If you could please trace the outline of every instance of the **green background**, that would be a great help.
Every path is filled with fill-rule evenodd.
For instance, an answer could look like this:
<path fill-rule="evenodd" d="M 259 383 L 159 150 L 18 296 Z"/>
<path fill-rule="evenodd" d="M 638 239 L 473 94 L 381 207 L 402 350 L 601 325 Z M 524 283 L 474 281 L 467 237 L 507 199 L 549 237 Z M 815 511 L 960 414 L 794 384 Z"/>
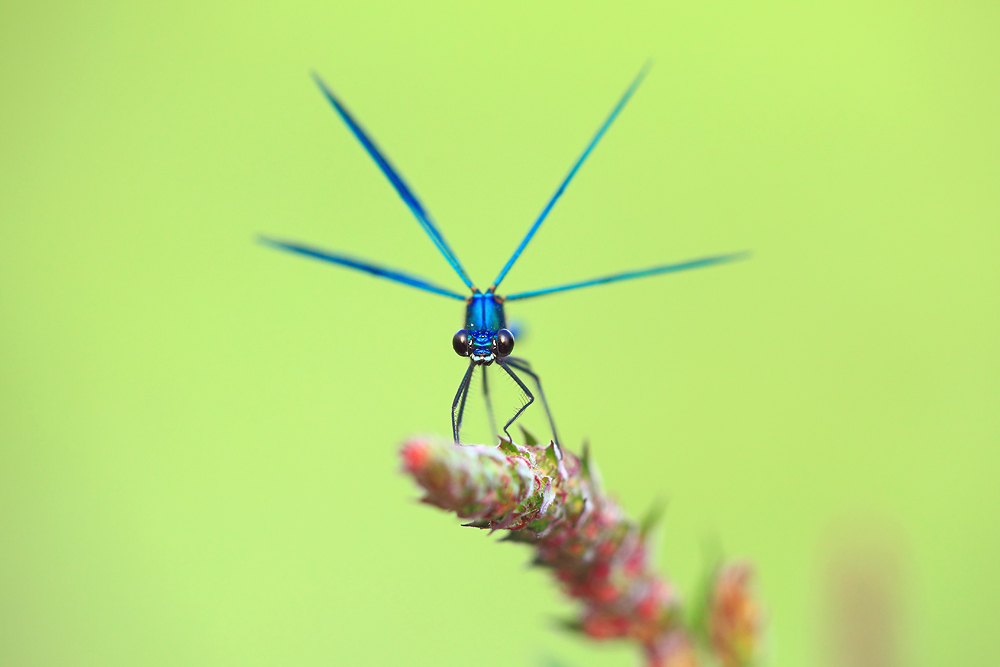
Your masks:
<path fill-rule="evenodd" d="M 917 666 L 998 663 L 999 411 L 1000 8 L 988 2 L 669 3 L 44 3 L 4 2 L 0 10 L 0 659 L 3 665 L 632 665 L 637 659 L 629 647 L 595 645 L 554 630 L 552 620 L 572 610 L 522 547 L 500 544 L 423 505 L 398 468 L 397 447 L 412 432 L 448 433 L 450 401 L 464 368 L 448 343 L 463 317 L 460 303 L 263 248 L 253 241 L 260 231 L 348 251 L 460 288 L 459 282 L 307 77 L 313 67 L 341 94 L 417 190 L 475 280 L 487 285 L 631 78 L 649 56 L 656 66 L 503 285 L 510 292 L 706 254 L 752 248 L 750 262 L 510 304 L 508 314 L 531 327 L 517 348 L 542 372 L 565 443 L 590 439 L 607 485 L 634 516 L 660 496 L 670 500 L 657 559 L 684 593 L 695 587 L 707 540 L 756 563 L 770 622 L 769 663 L 781 667 L 824 663 L 825 558 L 856 534 L 882 533 L 898 554 L 906 657 Z M 479 398 L 470 403 L 469 438 L 486 437 Z M 523 422 L 542 434 L 541 410 L 531 409 Z"/>

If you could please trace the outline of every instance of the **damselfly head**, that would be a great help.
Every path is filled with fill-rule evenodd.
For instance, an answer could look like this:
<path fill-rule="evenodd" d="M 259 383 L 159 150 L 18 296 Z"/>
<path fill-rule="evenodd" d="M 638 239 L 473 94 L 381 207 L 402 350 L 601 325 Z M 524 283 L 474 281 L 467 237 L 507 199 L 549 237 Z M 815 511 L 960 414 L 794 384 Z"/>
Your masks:
<path fill-rule="evenodd" d="M 453 348 L 458 355 L 470 358 L 476 365 L 490 365 L 498 358 L 503 358 L 509 356 L 513 350 L 515 341 L 512 332 L 506 329 L 501 329 L 494 332 L 471 332 L 462 328 L 453 337 Z"/>

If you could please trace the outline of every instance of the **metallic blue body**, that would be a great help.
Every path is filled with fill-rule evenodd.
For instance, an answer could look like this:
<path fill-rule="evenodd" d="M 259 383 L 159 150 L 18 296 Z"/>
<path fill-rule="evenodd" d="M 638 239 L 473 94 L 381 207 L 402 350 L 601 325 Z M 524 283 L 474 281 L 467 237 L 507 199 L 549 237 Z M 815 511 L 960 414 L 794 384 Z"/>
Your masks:
<path fill-rule="evenodd" d="M 490 365 L 496 360 L 497 356 L 495 352 L 495 339 L 498 331 L 507 327 L 501 298 L 491 292 L 473 294 L 467 301 L 465 324 L 465 328 L 471 336 L 470 354 L 469 359 L 479 365 Z"/>
<path fill-rule="evenodd" d="M 318 76 L 314 77 L 323 94 L 401 198 L 440 253 L 471 292 L 468 297 L 413 274 L 347 255 L 298 243 L 261 237 L 261 242 L 269 246 L 360 271 L 442 296 L 466 301 L 465 328 L 456 334 L 453 342 L 456 352 L 470 360 L 452 404 L 453 437 L 458 442 L 465 405 L 474 369 L 482 366 L 483 391 L 492 428 L 496 434 L 485 369 L 495 363 L 521 388 L 527 400 L 504 425 L 503 430 L 509 439 L 508 428 L 534 400 L 534 395 L 514 371 L 523 373 L 532 379 L 538 391 L 552 430 L 553 442 L 559 442 L 554 423 L 538 376 L 527 361 L 510 356 L 514 346 L 513 333 L 507 332 L 503 301 L 532 298 L 552 293 L 649 276 L 699 268 L 745 258 L 748 253 L 732 253 L 661 265 L 503 296 L 496 294 L 497 288 L 540 227 L 572 179 L 634 93 L 650 68 L 647 63 L 636 77 L 575 162 L 485 294 L 477 289 L 426 209 L 393 165 L 334 93 Z"/>

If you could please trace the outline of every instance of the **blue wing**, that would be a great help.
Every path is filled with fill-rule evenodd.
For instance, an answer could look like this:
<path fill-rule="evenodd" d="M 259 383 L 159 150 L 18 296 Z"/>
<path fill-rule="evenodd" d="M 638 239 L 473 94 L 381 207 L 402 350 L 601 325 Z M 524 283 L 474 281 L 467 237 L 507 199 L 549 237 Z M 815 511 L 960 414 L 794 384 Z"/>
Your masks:
<path fill-rule="evenodd" d="M 262 236 L 258 239 L 262 244 L 275 248 L 292 252 L 357 270 L 423 290 L 460 300 L 465 301 L 467 297 L 434 284 L 424 279 L 396 270 L 353 258 L 348 256 L 295 243 L 281 241 Z"/>
<path fill-rule="evenodd" d="M 648 72 L 651 63 L 647 62 L 625 92 L 603 124 L 599 129 L 553 195 L 511 257 L 498 275 L 490 289 L 494 290 L 499 285 L 532 238 L 585 160 L 602 137 L 638 87 Z"/>
<path fill-rule="evenodd" d="M 364 131 L 339 99 L 317 74 L 313 73 L 313 78 L 335 110 L 393 186 L 441 253 L 463 281 L 470 289 L 475 290 L 474 286 L 456 256 L 431 220 L 429 215 L 420 202 L 375 143 Z"/>
<path fill-rule="evenodd" d="M 673 264 L 662 265 L 641 270 L 623 272 L 583 281 L 508 295 L 504 297 L 506 301 L 530 298 L 557 292 L 566 291 L 596 285 L 667 273 L 672 273 L 740 260 L 749 257 L 749 251 L 730 254 L 706 257 Z"/>

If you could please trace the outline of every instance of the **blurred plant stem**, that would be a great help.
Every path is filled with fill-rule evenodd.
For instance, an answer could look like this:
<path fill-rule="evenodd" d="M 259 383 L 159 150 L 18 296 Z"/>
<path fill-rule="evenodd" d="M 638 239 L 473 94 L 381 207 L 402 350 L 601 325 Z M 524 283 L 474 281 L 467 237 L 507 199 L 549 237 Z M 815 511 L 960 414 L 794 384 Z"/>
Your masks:
<path fill-rule="evenodd" d="M 753 571 L 746 563 L 715 563 L 687 614 L 673 585 L 655 572 L 649 561 L 649 537 L 662 508 L 654 509 L 642 523 L 630 520 L 604 492 L 586 444 L 580 457 L 562 451 L 554 442 L 542 447 L 526 432 L 524 446 L 502 441 L 499 446 L 457 445 L 443 439 L 420 437 L 409 440 L 402 448 L 403 469 L 425 490 L 423 501 L 471 520 L 464 525 L 505 532 L 504 540 L 531 544 L 535 550 L 534 564 L 551 569 L 564 592 L 581 603 L 580 616 L 564 625 L 595 640 L 628 639 L 643 649 L 648 667 L 685 667 L 703 664 L 743 667 L 753 664 L 760 652 L 762 615 L 751 589 Z"/>

